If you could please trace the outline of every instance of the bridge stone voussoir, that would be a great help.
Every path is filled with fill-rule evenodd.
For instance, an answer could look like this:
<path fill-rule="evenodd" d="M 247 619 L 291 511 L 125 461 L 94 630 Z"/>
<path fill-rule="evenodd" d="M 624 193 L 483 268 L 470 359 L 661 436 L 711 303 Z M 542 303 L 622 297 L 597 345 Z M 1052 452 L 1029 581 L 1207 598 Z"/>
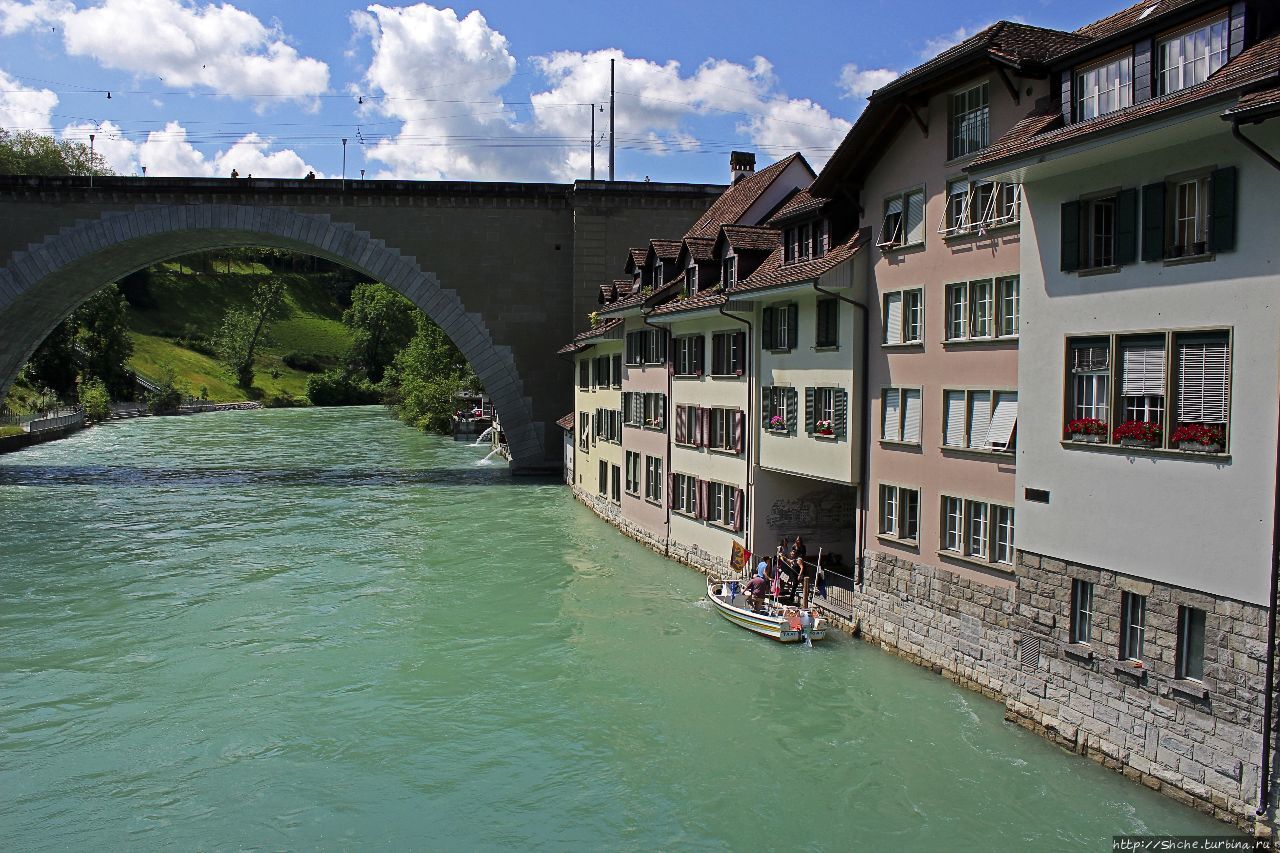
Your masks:
<path fill-rule="evenodd" d="M 413 267 L 402 262 L 398 262 L 389 271 L 383 280 L 385 284 L 398 291 L 403 291 L 405 284 L 413 279 L 415 274 Z"/>

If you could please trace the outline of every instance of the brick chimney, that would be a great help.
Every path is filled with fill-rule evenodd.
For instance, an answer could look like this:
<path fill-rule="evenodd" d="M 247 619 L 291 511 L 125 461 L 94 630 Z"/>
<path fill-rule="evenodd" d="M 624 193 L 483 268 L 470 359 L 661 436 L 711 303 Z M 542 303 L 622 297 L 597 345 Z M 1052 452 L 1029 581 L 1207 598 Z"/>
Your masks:
<path fill-rule="evenodd" d="M 731 183 L 735 184 L 746 176 L 754 173 L 756 158 L 754 153 L 748 152 L 732 151 L 730 157 Z"/>

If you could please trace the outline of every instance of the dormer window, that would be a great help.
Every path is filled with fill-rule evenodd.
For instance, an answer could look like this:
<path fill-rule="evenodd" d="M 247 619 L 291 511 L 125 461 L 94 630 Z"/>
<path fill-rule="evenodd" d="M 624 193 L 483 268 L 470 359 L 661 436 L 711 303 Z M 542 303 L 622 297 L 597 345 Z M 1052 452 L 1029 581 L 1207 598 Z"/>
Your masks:
<path fill-rule="evenodd" d="M 825 255 L 827 248 L 827 225 L 826 220 L 817 220 L 812 227 L 812 247 L 811 254 L 813 258 L 820 258 Z"/>
<path fill-rule="evenodd" d="M 685 279 L 686 296 L 692 296 L 697 294 L 699 289 L 698 274 L 698 268 L 696 264 L 691 264 L 686 268 Z"/>
<path fill-rule="evenodd" d="M 732 287 L 736 284 L 736 256 L 729 256 L 724 258 L 722 279 L 723 285 L 726 290 Z"/>
<path fill-rule="evenodd" d="M 1158 47 L 1159 69 L 1159 93 L 1163 95 L 1202 83 L 1215 71 L 1227 63 L 1229 46 L 1229 19 L 1225 17 L 1205 22 L 1161 40 Z"/>
<path fill-rule="evenodd" d="M 663 261 L 658 261 L 654 267 L 654 279 L 653 284 L 655 288 L 661 287 L 664 283 L 663 266 Z"/>
<path fill-rule="evenodd" d="M 950 140 L 949 158 L 954 159 L 979 151 L 989 145 L 989 111 L 988 84 L 984 83 L 978 86 L 952 94 L 949 104 L 949 118 Z"/>
<path fill-rule="evenodd" d="M 1076 75 L 1076 98 L 1077 120 L 1084 121 L 1133 105 L 1132 67 L 1133 61 L 1131 54 L 1088 67 Z"/>

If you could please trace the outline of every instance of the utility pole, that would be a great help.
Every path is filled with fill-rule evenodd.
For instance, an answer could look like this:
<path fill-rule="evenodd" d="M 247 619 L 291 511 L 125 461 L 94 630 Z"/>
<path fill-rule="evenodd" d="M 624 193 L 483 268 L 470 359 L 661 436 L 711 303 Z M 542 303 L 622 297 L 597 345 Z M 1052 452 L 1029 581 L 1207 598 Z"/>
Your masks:
<path fill-rule="evenodd" d="M 596 176 L 595 173 L 595 116 L 596 104 L 590 104 L 591 114 L 590 160 L 590 177 L 593 182 Z"/>
<path fill-rule="evenodd" d="M 344 192 L 345 190 L 345 176 L 346 158 L 347 138 L 341 138 L 342 148 L 342 182 L 341 187 Z"/>
<path fill-rule="evenodd" d="M 610 63 L 610 131 L 609 136 L 610 140 L 609 157 L 609 179 L 611 182 L 615 180 L 615 60 L 611 58 Z"/>
<path fill-rule="evenodd" d="M 96 135 L 97 134 L 91 133 L 89 134 L 91 154 L 89 169 L 90 167 L 89 184 L 89 188 L 93 189 L 93 179 L 94 143 Z"/>

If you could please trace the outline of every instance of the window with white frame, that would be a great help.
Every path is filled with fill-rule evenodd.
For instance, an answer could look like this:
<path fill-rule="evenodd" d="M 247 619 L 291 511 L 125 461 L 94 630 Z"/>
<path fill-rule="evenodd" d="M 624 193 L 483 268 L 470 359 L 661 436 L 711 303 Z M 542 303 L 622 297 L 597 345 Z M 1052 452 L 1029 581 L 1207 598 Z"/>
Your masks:
<path fill-rule="evenodd" d="M 666 360 L 667 338 L 666 332 L 655 329 L 645 329 L 626 333 L 625 354 L 627 365 L 638 366 L 649 364 L 663 364 Z"/>
<path fill-rule="evenodd" d="M 987 82 L 954 94 L 949 98 L 949 160 L 973 153 L 988 146 L 990 133 L 988 87 Z"/>
<path fill-rule="evenodd" d="M 663 463 L 660 457 L 645 455 L 645 496 L 649 501 L 661 502 L 664 488 L 663 471 Z"/>
<path fill-rule="evenodd" d="M 613 503 L 621 503 L 622 472 L 620 467 L 616 465 L 611 465 L 611 497 Z"/>
<path fill-rule="evenodd" d="M 762 314 L 762 344 L 764 349 L 775 351 L 788 351 L 794 349 L 797 343 L 798 331 L 798 306 L 792 302 L 764 307 Z"/>
<path fill-rule="evenodd" d="M 1204 681 L 1205 631 L 1206 612 L 1198 608 L 1180 605 L 1178 620 L 1177 651 L 1175 665 L 1175 676 L 1180 679 Z"/>
<path fill-rule="evenodd" d="M 1004 452 L 1012 452 L 1015 445 L 1017 414 L 1017 391 L 969 390 L 944 390 L 944 445 L 949 448 Z"/>
<path fill-rule="evenodd" d="M 1098 63 L 1077 73 L 1076 78 L 1076 121 L 1085 121 L 1133 105 L 1133 90 L 1132 77 L 1133 59 L 1131 53 L 1127 55 Z"/>
<path fill-rule="evenodd" d="M 666 395 L 659 393 L 644 393 L 643 398 L 643 426 L 658 429 L 665 429 L 666 405 Z"/>
<path fill-rule="evenodd" d="M 726 484 L 712 481 L 707 484 L 708 498 L 709 505 L 707 515 L 707 520 L 724 526 L 733 526 L 736 494 L 736 487 Z"/>
<path fill-rule="evenodd" d="M 685 292 L 687 296 L 691 296 L 695 295 L 699 292 L 698 267 L 696 263 L 690 263 L 685 272 Z"/>
<path fill-rule="evenodd" d="M 732 288 L 736 283 L 736 275 L 737 269 L 735 256 L 728 256 L 723 259 L 722 266 L 722 284 L 724 289 Z"/>
<path fill-rule="evenodd" d="M 608 493 L 608 488 L 609 464 L 604 460 L 599 461 L 599 487 L 598 492 L 600 496 L 607 497 Z"/>
<path fill-rule="evenodd" d="M 790 433 L 794 426 L 794 421 L 796 413 L 794 409 L 795 389 L 790 387 L 782 387 L 775 386 L 763 388 L 763 393 L 765 405 L 765 427 L 768 431 L 783 433 Z"/>
<path fill-rule="evenodd" d="M 882 343 L 886 345 L 907 344 L 917 344 L 923 341 L 923 290 L 917 288 L 894 292 L 886 293 L 883 300 L 883 313 L 884 323 Z"/>
<path fill-rule="evenodd" d="M 1225 17 L 1202 24 L 1159 41 L 1157 50 L 1158 62 L 1159 93 L 1163 95 L 1202 83 L 1215 71 L 1227 63 L 1229 48 L 1229 19 Z"/>
<path fill-rule="evenodd" d="M 1014 508 L 984 501 L 942 496 L 942 510 L 941 549 L 970 559 L 992 564 L 1012 566 L 1014 558 Z"/>
<path fill-rule="evenodd" d="M 902 388 L 890 387 L 882 390 L 882 423 L 881 440 L 919 445 L 920 441 L 922 408 L 921 403 L 922 393 L 920 388 Z"/>
<path fill-rule="evenodd" d="M 950 237 L 973 233 L 983 236 L 987 229 L 1015 223 L 1020 219 L 1021 184 L 986 181 L 970 182 L 966 177 L 947 182 L 947 202 L 938 232 L 945 237 Z"/>
<path fill-rule="evenodd" d="M 698 376 L 702 374 L 704 367 L 704 337 L 700 335 L 675 337 L 672 344 L 674 359 L 674 374 L 681 376 Z"/>
<path fill-rule="evenodd" d="M 659 259 L 654 266 L 654 274 L 653 283 L 655 288 L 660 287 L 665 283 L 664 272 L 664 263 Z"/>
<path fill-rule="evenodd" d="M 1104 441 L 1135 437 L 1162 447 L 1181 448 L 1184 442 L 1210 452 L 1225 452 L 1230 411 L 1230 337 L 1227 331 L 1184 331 L 1161 333 L 1068 339 L 1069 368 L 1067 419 L 1071 438 L 1083 425 L 1069 423 L 1082 418 L 1095 418 L 1094 432 Z M 1109 390 L 1115 389 L 1118 408 L 1111 413 Z M 1155 428 L 1126 426 L 1132 422 Z M 1114 350 L 1116 357 L 1114 365 L 1108 355 Z"/>
<path fill-rule="evenodd" d="M 1073 579 L 1072 586 L 1071 615 L 1069 641 L 1074 644 L 1088 644 L 1091 640 L 1091 630 L 1093 611 L 1093 601 L 1094 583 L 1078 579 Z"/>
<path fill-rule="evenodd" d="M 823 218 L 813 223 L 811 231 L 811 238 L 812 242 L 811 253 L 813 258 L 821 258 L 826 254 L 828 246 L 828 232 L 827 221 Z"/>
<path fill-rule="evenodd" d="M 628 494 L 638 495 L 641 483 L 641 454 L 631 451 L 626 451 L 625 456 L 625 489 Z"/>
<path fill-rule="evenodd" d="M 673 475 L 672 492 L 672 507 L 675 511 L 690 515 L 695 515 L 697 511 L 697 479 L 691 475 L 677 473 Z"/>
<path fill-rule="evenodd" d="M 1171 242 L 1166 251 L 1168 257 L 1188 256 L 1206 253 L 1208 244 L 1210 180 L 1208 174 L 1173 181 L 1172 192 L 1174 203 L 1171 211 L 1172 217 Z"/>
<path fill-rule="evenodd" d="M 727 408 L 714 407 L 709 410 L 708 419 L 708 425 L 707 446 L 713 449 L 730 450 L 734 449 L 733 427 L 736 410 Z"/>
<path fill-rule="evenodd" d="M 814 387 L 814 419 L 820 431 L 824 422 L 833 430 L 836 419 L 836 400 L 840 389 L 833 387 Z"/>
<path fill-rule="evenodd" d="M 589 390 L 591 386 L 590 379 L 590 371 L 591 363 L 589 359 L 581 359 L 578 363 L 578 384 L 579 390 L 585 391 Z"/>
<path fill-rule="evenodd" d="M 1123 592 L 1121 606 L 1120 660 L 1142 661 L 1145 641 L 1146 597 L 1130 592 Z"/>
<path fill-rule="evenodd" d="M 886 197 L 884 205 L 884 219 L 878 246 L 884 249 L 915 245 L 924 242 L 924 217 L 925 197 L 924 188 L 916 188 Z"/>
<path fill-rule="evenodd" d="M 743 376 L 746 366 L 745 333 L 736 331 L 725 331 L 712 334 L 712 361 L 711 372 L 713 376 Z"/>
<path fill-rule="evenodd" d="M 1116 262 L 1116 233 L 1117 223 L 1116 212 L 1117 198 L 1113 196 L 1082 201 L 1085 233 L 1083 264 L 1085 268 L 1101 268 L 1113 266 Z"/>
<path fill-rule="evenodd" d="M 618 353 L 611 357 L 611 387 L 615 389 L 621 389 L 622 385 L 623 375 L 622 354 Z"/>
<path fill-rule="evenodd" d="M 880 510 L 879 531 L 880 535 L 914 543 L 918 538 L 919 490 L 894 485 L 880 484 Z"/>
<path fill-rule="evenodd" d="M 579 449 L 585 452 L 589 452 L 590 440 L 590 414 L 584 411 L 579 413 L 578 440 Z"/>
<path fill-rule="evenodd" d="M 1019 277 L 1007 276 L 995 280 L 987 279 L 949 284 L 946 293 L 946 341 L 953 341 L 1017 336 L 1019 326 Z"/>

